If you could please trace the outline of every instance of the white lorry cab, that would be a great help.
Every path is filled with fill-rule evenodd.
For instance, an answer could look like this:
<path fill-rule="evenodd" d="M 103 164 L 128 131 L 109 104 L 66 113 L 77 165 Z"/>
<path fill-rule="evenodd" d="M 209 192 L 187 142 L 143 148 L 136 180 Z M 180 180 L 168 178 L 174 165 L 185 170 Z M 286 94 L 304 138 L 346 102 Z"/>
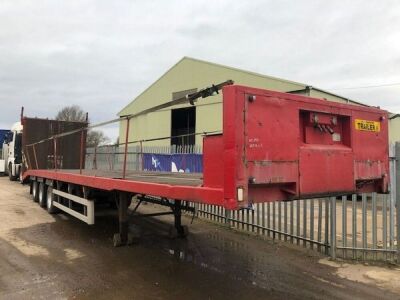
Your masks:
<path fill-rule="evenodd" d="M 17 122 L 12 126 L 11 130 L 7 135 L 3 143 L 3 150 L 2 148 L 3 156 L 3 160 L 0 162 L 4 164 L 4 168 L 2 165 L 1 169 L 4 169 L 4 173 L 9 176 L 9 180 L 15 180 L 19 177 L 21 173 L 22 159 L 22 133 L 23 127 L 21 122 Z"/>

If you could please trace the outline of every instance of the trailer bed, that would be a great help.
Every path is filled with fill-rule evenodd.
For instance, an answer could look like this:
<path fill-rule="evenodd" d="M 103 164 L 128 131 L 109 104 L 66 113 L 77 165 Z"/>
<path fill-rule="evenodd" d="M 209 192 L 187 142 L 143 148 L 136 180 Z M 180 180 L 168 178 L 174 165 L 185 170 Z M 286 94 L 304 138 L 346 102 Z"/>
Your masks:
<path fill-rule="evenodd" d="M 146 182 L 151 183 L 164 184 L 176 186 L 178 185 L 187 186 L 201 186 L 203 183 L 203 173 L 189 173 L 167 172 L 160 172 L 138 171 L 128 171 L 125 176 L 125 180 Z M 101 170 L 82 170 L 70 169 L 68 170 L 59 170 L 58 172 L 69 174 L 81 174 L 86 176 L 101 177 L 112 179 L 123 179 L 122 176 L 121 171 Z"/>
<path fill-rule="evenodd" d="M 67 169 L 69 170 L 27 170 L 24 175 L 34 181 L 40 180 L 47 181 L 62 182 L 88 188 L 105 191 L 116 191 L 125 192 L 133 194 L 147 195 L 171 199 L 176 199 L 209 204 L 220 205 L 223 198 L 223 188 L 207 187 L 203 185 L 203 177 L 201 173 L 177 173 L 134 171 L 126 172 L 126 176 L 123 180 L 121 172 L 113 171 L 89 170 Z"/>

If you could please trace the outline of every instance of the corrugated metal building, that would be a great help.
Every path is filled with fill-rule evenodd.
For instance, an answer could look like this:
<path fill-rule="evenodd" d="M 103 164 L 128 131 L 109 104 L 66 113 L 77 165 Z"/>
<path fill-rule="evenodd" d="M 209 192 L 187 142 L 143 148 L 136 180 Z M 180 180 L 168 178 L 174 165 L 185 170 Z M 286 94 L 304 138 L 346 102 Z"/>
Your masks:
<path fill-rule="evenodd" d="M 188 57 L 184 57 L 117 114 L 121 116 L 134 114 L 163 103 L 208 86 L 213 83 L 218 83 L 230 79 L 234 80 L 236 84 L 307 95 L 312 97 L 325 99 L 333 101 L 349 103 L 357 105 L 365 105 L 335 94 L 300 83 L 259 74 Z M 129 141 L 133 141 L 195 133 L 207 132 L 222 130 L 222 99 L 220 94 L 197 102 L 195 106 L 185 105 L 164 109 L 134 118 L 130 120 Z M 175 139 L 166 139 L 146 143 L 146 145 L 153 145 L 166 146 L 172 144 L 202 144 L 202 136 L 190 137 Z M 400 140 L 400 123 L 400 118 L 394 119 L 390 133 L 392 140 Z M 122 140 L 126 133 L 126 120 L 120 123 L 120 136 Z"/>

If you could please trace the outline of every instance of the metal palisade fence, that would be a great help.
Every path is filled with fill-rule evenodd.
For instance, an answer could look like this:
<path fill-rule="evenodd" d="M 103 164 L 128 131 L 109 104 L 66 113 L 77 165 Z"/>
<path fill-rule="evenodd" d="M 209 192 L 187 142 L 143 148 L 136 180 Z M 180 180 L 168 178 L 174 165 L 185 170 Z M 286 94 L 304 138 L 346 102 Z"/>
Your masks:
<path fill-rule="evenodd" d="M 346 195 L 338 197 L 299 200 L 284 202 L 258 203 L 251 208 L 237 211 L 230 211 L 220 207 L 204 204 L 196 204 L 199 217 L 220 223 L 224 223 L 233 228 L 314 249 L 334 258 L 340 257 L 345 259 L 366 260 L 380 260 L 400 263 L 400 228 L 400 195 L 399 186 L 400 163 L 398 163 L 400 156 L 400 143 L 390 146 L 390 175 L 391 179 L 390 194 L 379 194 L 373 193 Z"/>

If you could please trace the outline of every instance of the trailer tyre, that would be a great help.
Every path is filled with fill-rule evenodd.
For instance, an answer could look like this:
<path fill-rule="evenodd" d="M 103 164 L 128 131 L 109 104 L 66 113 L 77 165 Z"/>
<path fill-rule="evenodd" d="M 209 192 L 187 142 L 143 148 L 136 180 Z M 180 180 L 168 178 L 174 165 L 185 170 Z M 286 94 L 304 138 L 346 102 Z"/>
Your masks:
<path fill-rule="evenodd" d="M 39 183 L 37 181 L 33 181 L 32 186 L 32 197 L 34 202 L 38 202 L 38 197 L 39 187 Z"/>
<path fill-rule="evenodd" d="M 57 213 L 59 211 L 54 205 L 54 201 L 56 196 L 53 194 L 52 190 L 53 188 L 49 186 L 47 189 L 47 198 L 46 205 L 48 213 L 53 214 Z"/>
<path fill-rule="evenodd" d="M 39 205 L 43 208 L 47 207 L 46 206 L 47 200 L 47 195 L 46 186 L 42 181 L 39 185 L 38 198 Z"/>
<path fill-rule="evenodd" d="M 12 166 L 13 165 L 9 164 L 8 171 L 9 180 L 11 181 L 15 181 L 17 178 L 17 176 L 13 176 L 12 173 Z"/>

